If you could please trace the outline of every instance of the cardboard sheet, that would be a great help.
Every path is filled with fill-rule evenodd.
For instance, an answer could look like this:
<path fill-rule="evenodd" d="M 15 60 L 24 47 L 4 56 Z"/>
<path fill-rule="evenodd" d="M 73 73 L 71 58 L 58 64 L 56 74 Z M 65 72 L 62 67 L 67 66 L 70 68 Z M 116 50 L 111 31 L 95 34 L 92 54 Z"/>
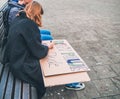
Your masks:
<path fill-rule="evenodd" d="M 87 73 L 87 71 L 91 71 L 90 70 L 83 60 L 82 59 L 71 46 L 66 40 L 53 40 L 53 41 L 55 45 L 53 49 L 49 50 L 48 56 L 45 58 L 40 60 L 40 62 L 42 70 L 43 75 L 44 83 L 46 87 L 51 86 L 61 85 L 75 82 L 83 82 L 90 81 L 90 79 Z M 44 41 L 43 44 L 48 44 L 51 42 L 49 41 Z"/>
<path fill-rule="evenodd" d="M 85 82 L 90 81 L 90 79 L 87 73 L 88 72 L 82 72 L 78 73 L 73 73 L 60 75 L 52 76 L 47 77 L 43 76 L 45 86 L 47 87 L 61 85 L 72 83 L 77 82 Z"/>
<path fill-rule="evenodd" d="M 53 41 L 55 45 L 53 49 L 49 50 L 49 53 L 47 57 L 41 60 L 41 64 L 43 69 L 43 72 L 44 76 L 48 76 L 62 74 L 71 73 L 84 71 L 88 71 L 90 70 L 83 60 L 82 59 L 71 46 L 66 40 L 53 40 Z M 51 42 L 50 41 L 45 41 L 42 43 L 46 44 Z"/>

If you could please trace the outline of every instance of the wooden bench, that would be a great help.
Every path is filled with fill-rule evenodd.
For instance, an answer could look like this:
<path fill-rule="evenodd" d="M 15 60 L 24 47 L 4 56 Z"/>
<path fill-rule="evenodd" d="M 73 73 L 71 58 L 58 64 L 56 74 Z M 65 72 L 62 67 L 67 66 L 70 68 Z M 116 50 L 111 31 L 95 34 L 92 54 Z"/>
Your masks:
<path fill-rule="evenodd" d="M 13 77 L 13 76 L 9 70 L 9 67 L 7 65 L 5 66 L 0 63 L 0 99 L 37 99 L 37 96 L 36 89 L 30 85 L 26 83 L 24 83 L 21 81 Z M 7 2 L 0 10 L 0 31 L 1 33 L 4 29 L 2 19 L 3 15 L 2 13 L 4 10 L 6 6 L 7 8 Z"/>

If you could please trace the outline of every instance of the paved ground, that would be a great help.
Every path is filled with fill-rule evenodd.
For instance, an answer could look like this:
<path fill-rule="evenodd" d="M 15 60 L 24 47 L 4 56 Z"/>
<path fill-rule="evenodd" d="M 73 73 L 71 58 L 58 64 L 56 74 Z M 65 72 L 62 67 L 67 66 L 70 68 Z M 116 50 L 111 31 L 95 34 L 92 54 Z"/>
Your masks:
<path fill-rule="evenodd" d="M 120 99 L 120 10 L 120 0 L 66 0 L 39 0 L 42 4 L 44 8 L 45 12 L 45 13 L 43 17 L 43 23 L 44 27 L 51 30 L 53 35 L 55 39 L 67 39 L 69 42 L 78 53 L 84 60 L 91 69 L 92 70 L 88 73 L 91 79 L 91 81 L 89 82 L 85 82 L 86 86 L 85 90 L 79 91 L 72 91 L 64 90 L 63 86 L 48 88 L 48 91 L 46 95 L 43 99 Z"/>
<path fill-rule="evenodd" d="M 41 2 L 44 8 L 45 13 L 43 17 L 43 24 L 44 28 L 50 29 L 55 39 L 67 39 L 68 41 L 83 59 L 87 64 L 90 68 L 92 70 L 88 73 L 91 79 L 91 81 L 89 82 L 85 82 L 86 86 L 85 90 L 79 91 L 72 91 L 66 90 L 65 91 L 64 86 L 60 86 L 48 88 L 46 94 L 43 98 L 44 99 L 120 99 L 120 0 L 36 0 Z M 2 3 L 4 1 L 0 1 L 0 6 Z"/>

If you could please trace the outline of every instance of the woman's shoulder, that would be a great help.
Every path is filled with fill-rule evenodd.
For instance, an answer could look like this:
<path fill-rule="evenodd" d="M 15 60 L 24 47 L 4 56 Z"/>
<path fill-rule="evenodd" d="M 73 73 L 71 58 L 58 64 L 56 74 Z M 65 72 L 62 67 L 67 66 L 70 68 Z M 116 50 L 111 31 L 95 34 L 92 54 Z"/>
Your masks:
<path fill-rule="evenodd" d="M 36 24 L 33 20 L 29 19 L 24 11 L 20 11 L 22 12 L 19 12 L 19 17 L 23 19 L 24 20 L 25 20 L 29 23 Z"/>
<path fill-rule="evenodd" d="M 34 21 L 33 21 L 27 17 L 25 12 L 23 11 L 19 12 L 19 13 L 16 18 L 15 17 L 14 23 L 18 24 L 22 24 L 27 25 L 25 24 L 32 25 L 36 25 Z"/>

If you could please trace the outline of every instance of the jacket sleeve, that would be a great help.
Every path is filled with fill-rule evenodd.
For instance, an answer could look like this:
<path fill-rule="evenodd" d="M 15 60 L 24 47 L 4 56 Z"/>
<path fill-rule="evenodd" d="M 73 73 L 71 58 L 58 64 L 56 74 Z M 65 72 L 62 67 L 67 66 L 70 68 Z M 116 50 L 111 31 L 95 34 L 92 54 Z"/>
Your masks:
<path fill-rule="evenodd" d="M 35 57 L 40 59 L 45 57 L 46 55 L 47 57 L 48 51 L 48 47 L 44 45 L 41 44 L 40 33 L 38 26 L 32 21 L 31 20 L 27 20 L 25 23 L 25 26 L 24 24 L 25 27 L 23 27 L 25 31 L 26 32 L 22 34 L 24 38 L 28 48 L 29 48 L 30 52 L 34 55 L 32 56 L 36 56 Z"/>

